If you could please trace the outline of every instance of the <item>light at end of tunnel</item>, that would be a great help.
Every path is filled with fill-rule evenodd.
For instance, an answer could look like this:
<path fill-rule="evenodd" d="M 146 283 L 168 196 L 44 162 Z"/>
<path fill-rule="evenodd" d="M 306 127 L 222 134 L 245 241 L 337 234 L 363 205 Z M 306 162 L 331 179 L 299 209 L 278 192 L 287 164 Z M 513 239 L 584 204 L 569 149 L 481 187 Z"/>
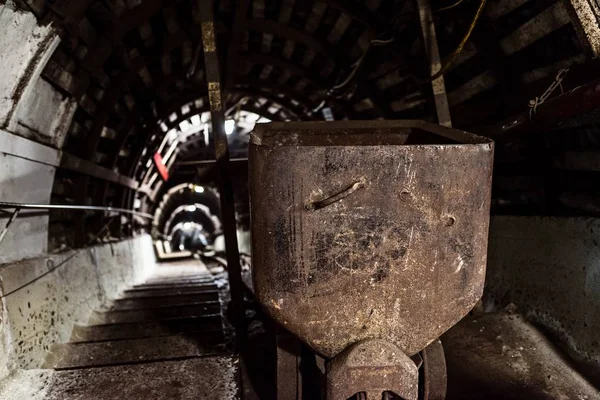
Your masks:
<path fill-rule="evenodd" d="M 192 226 L 193 225 L 189 222 L 185 222 L 187 223 L 184 223 L 183 228 L 186 230 L 190 230 Z"/>
<path fill-rule="evenodd" d="M 230 119 L 225 121 L 225 131 L 227 135 L 231 135 L 233 133 L 235 126 L 235 121 Z"/>
<path fill-rule="evenodd" d="M 184 250 L 185 248 L 183 244 L 180 244 L 179 246 L 179 250 Z"/>
<path fill-rule="evenodd" d="M 196 211 L 196 206 L 192 205 L 191 205 L 187 207 L 187 211 L 189 212 L 193 212 Z"/>
<path fill-rule="evenodd" d="M 204 188 L 201 186 L 195 186 L 194 189 L 195 192 L 198 193 L 202 193 L 204 192 Z"/>

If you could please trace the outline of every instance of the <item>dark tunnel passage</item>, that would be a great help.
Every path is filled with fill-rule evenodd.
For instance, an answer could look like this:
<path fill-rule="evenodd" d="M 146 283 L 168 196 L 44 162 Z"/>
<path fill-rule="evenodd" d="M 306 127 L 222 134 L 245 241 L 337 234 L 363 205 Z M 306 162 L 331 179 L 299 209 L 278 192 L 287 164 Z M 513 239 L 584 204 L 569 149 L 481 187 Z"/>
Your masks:
<path fill-rule="evenodd" d="M 339 364 L 309 337 L 323 324 L 341 331 L 352 324 L 355 350 L 369 354 L 375 371 L 387 362 L 417 382 L 402 394 L 406 399 L 600 399 L 600 354 L 598 343 L 600 292 L 600 185 L 600 79 L 600 2 L 591 0 L 0 0 L 0 399 L 116 398 L 115 393 L 133 398 L 280 399 L 333 399 L 345 391 L 330 383 Z M 448 270 L 465 274 L 459 286 L 466 288 L 477 270 L 483 295 L 476 288 L 456 301 L 440 304 L 453 278 L 432 279 L 425 294 L 409 286 L 386 308 L 372 307 L 370 289 L 392 279 L 395 269 L 380 260 L 383 253 L 405 267 L 414 238 L 444 237 L 448 230 Z M 420 348 L 384 362 L 362 340 L 384 340 L 387 333 L 368 325 L 408 320 L 417 310 L 406 305 L 420 296 L 447 314 L 476 297 L 459 319 L 440 322 L 434 338 Z M 422 149 L 452 150 L 477 144 L 489 152 L 491 183 L 480 177 L 488 170 L 487 161 L 444 159 L 445 152 L 429 153 L 429 165 L 410 175 Z M 444 224 L 402 226 L 404 215 L 386 211 L 402 204 L 423 202 Z M 373 264 L 364 289 L 328 275 L 330 267 L 351 275 L 361 250 Z M 438 263 L 438 250 L 431 244 L 414 275 L 425 282 Z M 345 204 L 386 195 L 388 200 L 353 210 L 359 225 L 344 226 Z M 399 394 L 366 381 L 353 398 L 398 398 Z M 310 212 L 335 204 L 335 211 L 309 239 Z M 421 198 L 406 186 L 382 185 L 400 172 L 423 185 Z M 291 193 L 306 182 L 327 182 L 304 196 L 311 200 L 300 205 Z M 380 146 L 397 150 L 388 166 L 385 150 L 367 165 L 370 149 Z M 255 234 L 263 231 L 273 236 L 273 256 Z M 335 174 L 360 166 L 366 171 L 347 181 Z M 320 307 L 331 308 L 321 320 L 306 317 Z M 296 260 L 277 258 L 289 250 L 303 267 L 292 273 Z M 338 296 L 314 306 L 311 300 L 334 292 Z M 363 307 L 336 318 L 346 303 Z M 328 139 L 302 139 L 306 128 Z M 410 334 L 398 327 L 393 333 L 402 344 Z M 289 294 L 297 305 L 284 319 Z M 420 330 L 436 318 L 423 312 Z M 351 250 L 350 256 L 326 252 L 337 247 Z M 310 288 L 297 297 L 297 279 Z M 277 151 L 287 146 L 295 150 L 280 159 Z M 452 215 L 447 204 L 464 200 Z M 471 238 L 485 249 L 483 255 L 469 242 Z M 305 258 L 304 242 L 316 248 Z M 255 259 L 270 272 L 256 272 Z M 380 228 L 380 218 L 398 226 Z M 405 159 L 400 148 L 415 149 Z M 161 376 L 142 387 L 147 376 Z M 389 344 L 377 342 L 382 355 Z M 365 196 L 380 183 L 381 191 Z M 296 330 L 294 317 L 305 324 Z"/>

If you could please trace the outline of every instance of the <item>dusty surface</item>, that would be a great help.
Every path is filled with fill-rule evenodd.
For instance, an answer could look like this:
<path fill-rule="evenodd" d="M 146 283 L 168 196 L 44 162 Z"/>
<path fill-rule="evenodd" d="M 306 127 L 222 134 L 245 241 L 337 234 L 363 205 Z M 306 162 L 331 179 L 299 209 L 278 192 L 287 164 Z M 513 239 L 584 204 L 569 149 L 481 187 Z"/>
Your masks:
<path fill-rule="evenodd" d="M 111 305 L 120 304 L 123 309 L 112 311 L 96 312 L 95 322 L 104 322 L 98 325 L 77 326 L 72 335 L 72 343 L 54 345 L 46 359 L 45 370 L 16 371 L 11 377 L 0 384 L 0 400 L 54 400 L 91 399 L 98 400 L 121 399 L 214 399 L 225 400 L 238 398 L 238 359 L 228 355 L 222 320 L 218 292 L 200 289 L 215 287 L 214 280 L 202 264 L 193 260 L 184 265 L 162 265 L 157 268 L 157 274 L 138 288 L 151 294 L 157 292 L 153 285 L 160 285 L 161 297 L 129 297 L 128 291 L 116 302 L 107 303 Z M 185 285 L 197 289 L 192 295 L 179 295 L 179 285 Z M 160 299 L 176 300 L 161 306 Z M 175 293 L 164 293 L 170 286 Z M 198 295 L 204 300 L 198 302 Z"/>
<path fill-rule="evenodd" d="M 554 400 L 561 399 L 593 400 L 600 399 L 600 392 L 577 372 L 551 342 L 521 316 L 516 314 L 501 313 L 503 314 L 488 314 L 466 318 L 449 331 L 442 337 L 448 369 L 448 400 L 458 399 L 463 400 L 501 400 L 523 399 L 536 400 Z"/>
<path fill-rule="evenodd" d="M 196 316 L 206 316 L 208 317 L 219 314 L 220 307 L 220 303 L 206 305 L 200 302 L 200 304 L 169 306 L 164 307 L 147 309 L 108 311 L 94 311 L 89 320 L 89 325 L 124 323 L 141 322 L 155 320 Z"/>
<path fill-rule="evenodd" d="M 145 236 L 117 243 L 91 247 L 81 252 L 57 269 L 37 281 L 33 280 L 47 272 L 50 267 L 58 265 L 69 256 L 70 252 L 53 256 L 26 260 L 0 266 L 0 277 L 5 295 L 32 281 L 33 283 L 1 300 L 6 308 L 0 331 L 0 338 L 4 346 L 0 350 L 0 364 L 5 362 L 9 369 L 30 368 L 40 368 L 48 351 L 53 344 L 67 342 L 76 323 L 85 323 L 94 308 L 98 308 L 110 298 L 116 296 L 131 284 L 143 281 L 155 266 L 150 236 Z"/>
<path fill-rule="evenodd" d="M 112 302 L 108 307 L 112 310 L 129 310 L 145 308 L 157 308 L 189 304 L 210 304 L 216 301 L 218 304 L 218 292 L 206 292 L 204 293 L 196 293 L 184 295 L 140 298 L 129 298 L 118 299 Z"/>
<path fill-rule="evenodd" d="M 518 304 L 520 311 L 529 319 L 540 325 L 567 346 L 571 352 L 583 360 L 600 365 L 600 348 L 598 344 L 600 297 L 600 242 L 598 238 L 600 231 L 600 220 L 595 218 L 522 217 L 494 216 L 491 221 L 488 267 L 485 300 L 486 309 L 491 310 L 504 308 L 510 303 Z"/>
<path fill-rule="evenodd" d="M 222 338 L 204 335 L 182 335 L 100 342 L 92 343 L 82 343 L 55 345 L 52 350 L 43 367 L 56 369 L 75 368 L 109 365 L 114 364 L 133 363 L 156 360 L 165 360 L 215 354 L 218 350 L 216 346 L 222 342 Z"/>
<path fill-rule="evenodd" d="M 236 374 L 237 364 L 231 357 L 210 357 L 177 361 L 173 361 L 68 371 L 32 370 L 19 373 L 0 386 L 0 400 L 110 400 L 114 399 L 147 400 L 198 400 L 223 400 L 236 399 L 237 391 Z"/>
<path fill-rule="evenodd" d="M 147 288 L 142 287 L 128 290 L 124 291 L 124 295 L 128 297 L 147 297 L 166 296 L 175 295 L 190 294 L 208 292 L 213 292 L 217 289 L 217 285 L 204 285 L 202 286 L 179 286 L 175 288 L 171 287 L 163 288 L 159 288 L 155 287 Z"/>
<path fill-rule="evenodd" d="M 202 332 L 209 332 L 220 331 L 222 326 L 221 316 L 207 317 L 200 317 L 195 317 L 177 318 L 159 321 L 126 323 L 122 324 L 111 324 L 88 326 L 76 326 L 71 337 L 71 342 L 92 341 L 117 340 L 136 338 L 166 336 L 179 333 Z"/>

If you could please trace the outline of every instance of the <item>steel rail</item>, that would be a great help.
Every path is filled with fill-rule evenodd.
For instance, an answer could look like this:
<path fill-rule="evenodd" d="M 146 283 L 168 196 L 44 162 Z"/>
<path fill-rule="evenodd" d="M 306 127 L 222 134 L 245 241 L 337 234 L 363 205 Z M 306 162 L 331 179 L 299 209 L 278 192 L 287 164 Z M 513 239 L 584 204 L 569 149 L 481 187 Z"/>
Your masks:
<path fill-rule="evenodd" d="M 0 202 L 0 209 L 17 209 L 24 210 L 28 209 L 49 210 L 67 210 L 90 211 L 101 211 L 129 214 L 145 218 L 152 219 L 155 217 L 151 214 L 145 213 L 132 210 L 107 206 L 70 205 L 42 204 L 7 202 Z"/>

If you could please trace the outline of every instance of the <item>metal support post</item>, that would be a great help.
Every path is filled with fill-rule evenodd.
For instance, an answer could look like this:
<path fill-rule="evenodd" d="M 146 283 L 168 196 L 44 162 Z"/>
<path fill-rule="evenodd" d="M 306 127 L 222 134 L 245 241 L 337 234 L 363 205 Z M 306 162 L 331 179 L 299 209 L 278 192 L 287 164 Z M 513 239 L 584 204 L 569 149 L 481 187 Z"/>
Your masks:
<path fill-rule="evenodd" d="M 431 5 L 429 0 L 416 0 L 416 4 L 418 8 L 423 44 L 430 63 L 430 76 L 433 77 L 441 71 L 442 65 L 437 40 Z M 444 76 L 441 75 L 431 81 L 433 96 L 435 104 L 438 122 L 441 125 L 451 127 L 452 125 L 447 95 L 445 85 Z"/>
<path fill-rule="evenodd" d="M 214 141 L 216 161 L 220 176 L 220 197 L 221 211 L 223 220 L 226 249 L 227 267 L 231 296 L 230 310 L 234 325 L 239 328 L 243 320 L 243 290 L 236 230 L 236 224 L 234 204 L 234 193 L 229 168 L 229 153 L 227 136 L 225 130 L 225 120 L 223 99 L 221 89 L 219 63 L 214 25 L 214 17 L 213 2 L 204 0 L 198 0 L 197 3 L 200 14 L 202 31 L 202 37 L 207 83 L 209 94 L 212 130 Z"/>

